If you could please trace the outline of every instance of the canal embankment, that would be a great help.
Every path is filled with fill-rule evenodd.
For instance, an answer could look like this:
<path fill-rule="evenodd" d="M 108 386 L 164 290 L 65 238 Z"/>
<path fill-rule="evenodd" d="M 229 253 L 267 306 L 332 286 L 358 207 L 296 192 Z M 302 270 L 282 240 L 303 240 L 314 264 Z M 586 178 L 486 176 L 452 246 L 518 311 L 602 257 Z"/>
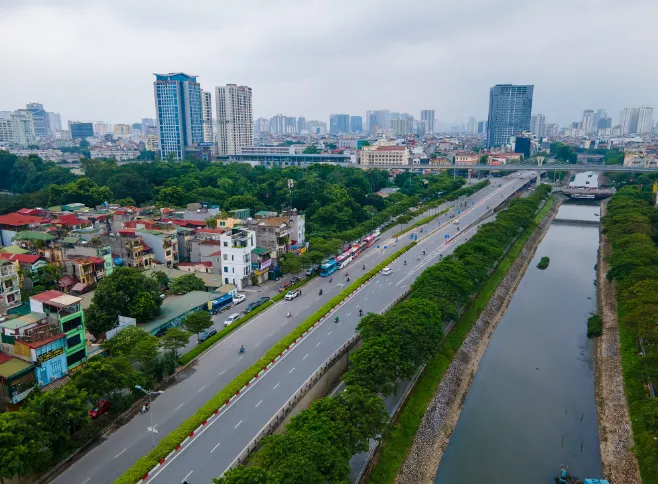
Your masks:
<path fill-rule="evenodd" d="M 635 484 L 641 482 L 637 460 L 632 451 L 633 445 L 633 436 L 622 372 L 618 314 L 614 283 L 607 280 L 611 247 L 607 237 L 602 231 L 600 235 L 600 245 L 598 257 L 598 288 L 599 314 L 603 323 L 603 334 L 597 339 L 595 358 L 595 391 L 597 407 L 601 457 L 605 476 L 614 484 Z M 607 201 L 601 205 L 601 216 L 605 216 Z"/>
<path fill-rule="evenodd" d="M 536 249 L 558 211 L 560 201 L 557 201 L 539 222 L 537 227 L 529 236 L 510 266 L 504 268 L 505 272 L 487 303 L 455 354 L 433 395 L 421 421 L 412 443 L 396 479 L 398 483 L 428 484 L 434 481 L 435 475 L 458 419 L 469 389 L 491 336 L 509 304 L 514 293 L 535 253 Z"/>

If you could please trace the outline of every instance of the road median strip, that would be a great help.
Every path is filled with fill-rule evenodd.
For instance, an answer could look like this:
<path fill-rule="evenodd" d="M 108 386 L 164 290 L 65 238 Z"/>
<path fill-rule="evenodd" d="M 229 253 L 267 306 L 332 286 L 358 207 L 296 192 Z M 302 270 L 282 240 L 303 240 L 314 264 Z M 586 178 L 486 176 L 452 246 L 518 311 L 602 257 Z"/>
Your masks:
<path fill-rule="evenodd" d="M 381 270 L 417 244 L 412 242 L 389 257 L 362 276 L 336 296 L 331 299 L 290 333 L 271 348 L 256 362 L 236 377 L 175 430 L 161 440 L 156 447 L 145 456 L 139 459 L 116 480 L 114 484 L 133 484 L 147 479 L 157 468 L 168 460 L 173 453 L 181 448 L 213 415 L 215 416 L 245 389 L 271 367 L 280 358 L 296 344 L 314 327 L 324 320 L 328 314 L 345 302 L 347 298 L 377 275 Z"/>

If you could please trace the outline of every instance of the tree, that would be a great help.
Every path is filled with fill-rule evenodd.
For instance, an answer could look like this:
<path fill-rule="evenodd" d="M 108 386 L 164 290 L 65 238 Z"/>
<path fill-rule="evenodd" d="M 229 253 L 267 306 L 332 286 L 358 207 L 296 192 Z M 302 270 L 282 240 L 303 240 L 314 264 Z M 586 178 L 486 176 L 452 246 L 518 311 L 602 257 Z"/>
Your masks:
<path fill-rule="evenodd" d="M 41 423 L 36 419 L 36 415 L 28 411 L 22 410 L 17 412 L 6 412 L 0 414 L 0 481 L 4 483 L 4 479 L 10 479 L 16 476 L 21 477 L 31 472 L 38 472 L 50 464 L 52 457 L 47 435 L 44 431 Z"/>
<path fill-rule="evenodd" d="M 142 365 L 142 368 L 148 368 L 153 366 L 158 358 L 160 342 L 158 338 L 149 334 L 148 337 L 142 339 L 133 347 L 130 354 L 132 359 Z"/>
<path fill-rule="evenodd" d="M 479 159 L 479 164 L 483 164 L 486 165 L 488 162 L 488 155 L 486 154 L 482 154 Z"/>
<path fill-rule="evenodd" d="M 280 260 L 280 265 L 283 272 L 287 274 L 295 274 L 301 272 L 303 268 L 302 263 L 298 255 L 287 253 Z"/>
<path fill-rule="evenodd" d="M 162 271 L 155 271 L 151 272 L 150 277 L 156 281 L 157 281 L 160 291 L 163 291 L 167 289 L 169 284 L 169 277 Z"/>
<path fill-rule="evenodd" d="M 213 479 L 213 484 L 267 484 L 272 482 L 267 471 L 255 466 L 246 467 L 242 466 L 238 466 L 225 472 L 221 477 Z"/>
<path fill-rule="evenodd" d="M 178 358 L 178 350 L 185 347 L 189 343 L 190 333 L 178 327 L 173 327 L 167 330 L 167 331 L 161 339 L 164 350 L 171 352 L 177 361 Z"/>
<path fill-rule="evenodd" d="M 206 226 L 210 228 L 216 228 L 217 226 L 217 219 L 215 218 L 209 218 L 205 220 Z"/>
<path fill-rule="evenodd" d="M 197 334 L 197 343 L 199 340 L 199 334 L 212 326 L 213 323 L 211 319 L 210 314 L 206 311 L 196 311 L 186 316 L 186 317 L 183 323 L 183 328 L 191 333 Z"/>
<path fill-rule="evenodd" d="M 169 283 L 169 289 L 171 293 L 178 294 L 184 294 L 188 293 L 192 291 L 205 291 L 205 283 L 199 277 L 192 273 L 193 274 L 187 274 L 174 279 L 171 279 Z"/>
<path fill-rule="evenodd" d="M 157 339 L 156 337 L 151 335 L 142 329 L 136 326 L 128 326 L 119 332 L 112 338 L 104 340 L 101 344 L 101 348 L 111 357 L 120 356 L 130 357 L 135 346 L 143 340 L 151 337 Z"/>
<path fill-rule="evenodd" d="M 119 267 L 114 270 L 112 274 L 104 278 L 97 286 L 90 306 L 85 312 L 87 327 L 93 335 L 99 336 L 115 326 L 118 316 L 130 316 L 145 322 L 158 314 L 162 301 L 160 297 L 160 288 L 156 280 L 133 268 Z"/>
<path fill-rule="evenodd" d="M 108 398 L 111 400 L 117 400 L 121 390 L 132 387 L 137 378 L 137 373 L 126 357 L 113 357 L 111 358 L 95 358 L 91 360 L 82 368 L 73 374 L 72 379 L 74 385 L 80 390 L 85 391 L 93 402 L 97 402 L 104 398 Z"/>
<path fill-rule="evenodd" d="M 308 145 L 303 152 L 303 154 L 319 154 L 322 152 L 314 145 Z"/>

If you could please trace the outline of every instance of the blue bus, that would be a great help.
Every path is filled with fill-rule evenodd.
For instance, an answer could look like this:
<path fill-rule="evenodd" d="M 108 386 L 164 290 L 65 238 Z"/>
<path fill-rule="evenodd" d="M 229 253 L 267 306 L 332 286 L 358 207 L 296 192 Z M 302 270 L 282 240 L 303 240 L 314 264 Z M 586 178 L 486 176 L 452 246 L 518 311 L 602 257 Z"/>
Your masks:
<path fill-rule="evenodd" d="M 339 269 L 339 265 L 335 259 L 331 259 L 323 262 L 320 266 L 320 276 L 326 277 L 337 271 Z"/>

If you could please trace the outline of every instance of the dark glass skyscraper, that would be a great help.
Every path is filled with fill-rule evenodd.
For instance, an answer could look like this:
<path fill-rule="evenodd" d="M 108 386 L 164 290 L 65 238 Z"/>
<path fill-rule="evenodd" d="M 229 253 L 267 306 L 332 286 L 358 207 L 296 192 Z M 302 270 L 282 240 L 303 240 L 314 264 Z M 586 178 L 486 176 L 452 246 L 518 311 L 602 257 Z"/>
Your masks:
<path fill-rule="evenodd" d="M 72 139 L 84 139 L 94 136 L 93 123 L 89 122 L 69 121 L 69 126 L 70 134 Z"/>
<path fill-rule="evenodd" d="M 490 90 L 489 113 L 487 127 L 487 144 L 489 148 L 509 143 L 511 136 L 530 129 L 534 85 L 517 85 L 505 84 L 493 86 Z"/>
<path fill-rule="evenodd" d="M 330 114 L 330 134 L 348 133 L 350 130 L 350 116 L 347 114 Z"/>
<path fill-rule="evenodd" d="M 184 157 L 185 148 L 204 141 L 201 88 L 195 76 L 190 76 L 183 73 L 170 73 L 168 74 L 155 74 L 154 91 L 157 119 L 160 136 L 161 158 L 165 160 L 169 153 L 173 153 L 178 161 Z"/>
<path fill-rule="evenodd" d="M 50 122 L 48 114 L 44 109 L 42 104 L 38 103 L 30 103 L 26 105 L 26 110 L 31 113 L 34 125 L 34 132 L 37 137 L 46 137 L 51 135 Z"/>
<path fill-rule="evenodd" d="M 351 116 L 350 119 L 350 131 L 354 133 L 358 133 L 363 131 L 363 126 L 362 117 L 360 116 Z"/>

